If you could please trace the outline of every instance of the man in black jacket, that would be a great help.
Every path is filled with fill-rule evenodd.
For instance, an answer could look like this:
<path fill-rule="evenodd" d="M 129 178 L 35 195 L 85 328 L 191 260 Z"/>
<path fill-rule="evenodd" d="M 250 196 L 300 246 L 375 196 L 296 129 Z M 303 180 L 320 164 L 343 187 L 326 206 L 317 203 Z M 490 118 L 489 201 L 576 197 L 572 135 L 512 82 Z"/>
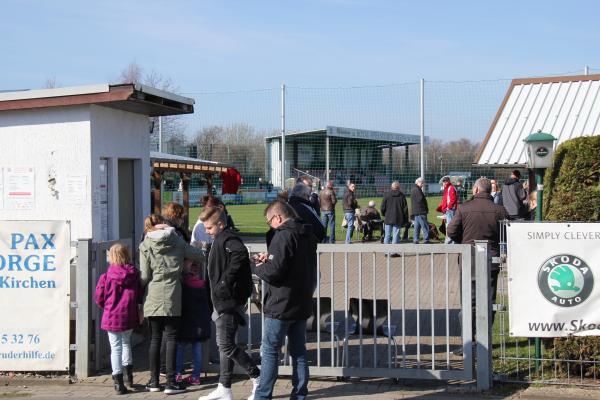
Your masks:
<path fill-rule="evenodd" d="M 423 230 L 424 243 L 429 243 L 429 227 L 427 219 L 428 211 L 428 205 L 427 200 L 423 192 L 423 188 L 425 184 L 424 178 L 420 177 L 415 181 L 415 185 L 411 192 L 411 201 L 412 211 L 411 215 L 414 222 L 414 228 L 413 243 L 418 245 L 419 241 L 420 230 Z"/>
<path fill-rule="evenodd" d="M 306 320 L 312 313 L 313 280 L 316 273 L 316 255 L 317 239 L 311 231 L 311 226 L 296 219 L 294 211 L 286 202 L 276 201 L 269 205 L 265 211 L 267 222 L 271 228 L 267 235 L 267 245 L 268 253 L 262 253 L 256 256 L 256 274 L 266 282 L 263 304 L 264 320 L 261 350 L 261 370 L 260 383 L 255 395 L 254 400 L 271 399 L 278 373 L 279 351 L 286 336 L 288 337 L 288 351 L 292 358 L 293 372 L 291 398 L 303 400 L 307 396 L 309 373 L 306 355 Z"/>
<path fill-rule="evenodd" d="M 296 212 L 301 220 L 311 225 L 313 232 L 319 241 L 319 242 L 323 241 L 325 234 L 325 229 L 321 221 L 319 216 L 315 211 L 310 202 L 311 188 L 303 183 L 297 183 L 290 192 L 288 202 Z"/>
<path fill-rule="evenodd" d="M 391 190 L 385 193 L 382 201 L 381 212 L 384 216 L 384 230 L 385 234 L 384 243 L 388 244 L 393 243 L 395 244 L 400 243 L 400 229 L 409 222 L 408 215 L 408 208 L 406 198 L 404 194 L 400 189 L 400 184 L 398 181 L 394 181 L 391 185 Z"/>
<path fill-rule="evenodd" d="M 211 297 L 214 310 L 212 316 L 216 326 L 216 339 L 220 356 L 220 373 L 218 387 L 207 396 L 202 396 L 199 400 L 221 399 L 232 398 L 231 378 L 235 362 L 247 372 L 253 383 L 252 397 L 258 385 L 260 372 L 256 365 L 246 352 L 238 346 L 235 341 L 238 325 L 245 325 L 244 310 L 252 289 L 252 279 L 248 252 L 241 239 L 231 229 L 226 229 L 227 221 L 225 212 L 220 207 L 208 207 L 201 213 L 200 218 L 204 225 L 207 233 L 214 239 L 208 258 L 208 272 L 211 289 Z"/>

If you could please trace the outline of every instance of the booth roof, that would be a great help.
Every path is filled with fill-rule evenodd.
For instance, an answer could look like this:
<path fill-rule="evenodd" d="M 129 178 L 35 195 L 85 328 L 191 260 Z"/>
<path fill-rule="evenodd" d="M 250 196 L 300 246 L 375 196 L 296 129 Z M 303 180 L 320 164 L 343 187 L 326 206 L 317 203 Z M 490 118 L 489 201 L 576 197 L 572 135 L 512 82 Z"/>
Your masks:
<path fill-rule="evenodd" d="M 194 100 L 155 88 L 137 83 L 126 83 L 117 85 L 103 84 L 49 89 L 9 91 L 0 93 L 0 111 L 16 110 L 94 104 L 150 116 L 161 116 L 194 113 Z"/>

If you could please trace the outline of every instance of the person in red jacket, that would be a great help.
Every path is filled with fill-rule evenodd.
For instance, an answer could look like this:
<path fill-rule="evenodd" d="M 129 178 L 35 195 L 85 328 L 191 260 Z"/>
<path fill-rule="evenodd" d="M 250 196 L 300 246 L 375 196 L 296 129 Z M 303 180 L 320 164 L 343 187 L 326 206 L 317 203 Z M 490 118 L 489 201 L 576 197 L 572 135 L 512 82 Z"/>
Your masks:
<path fill-rule="evenodd" d="M 445 215 L 445 221 L 446 227 L 449 225 L 456 211 L 457 205 L 457 195 L 456 190 L 452 184 L 449 176 L 445 176 L 442 178 L 443 190 L 443 194 L 441 202 L 437 210 L 441 212 Z M 450 244 L 455 242 L 446 235 L 445 243 Z"/>

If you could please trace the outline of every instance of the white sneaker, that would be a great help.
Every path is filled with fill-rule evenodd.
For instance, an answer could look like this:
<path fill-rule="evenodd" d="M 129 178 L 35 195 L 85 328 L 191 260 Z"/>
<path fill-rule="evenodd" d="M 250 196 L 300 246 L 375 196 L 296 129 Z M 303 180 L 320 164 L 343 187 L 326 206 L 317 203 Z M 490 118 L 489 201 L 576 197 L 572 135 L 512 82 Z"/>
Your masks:
<path fill-rule="evenodd" d="M 233 397 L 231 388 L 226 388 L 220 383 L 219 383 L 217 388 L 212 392 L 205 396 L 201 396 L 198 400 L 233 400 Z"/>
<path fill-rule="evenodd" d="M 247 399 L 248 400 L 254 400 L 255 393 L 260 383 L 260 377 L 256 377 L 258 378 L 251 378 L 252 384 L 253 384 L 253 388 L 251 394 Z"/>

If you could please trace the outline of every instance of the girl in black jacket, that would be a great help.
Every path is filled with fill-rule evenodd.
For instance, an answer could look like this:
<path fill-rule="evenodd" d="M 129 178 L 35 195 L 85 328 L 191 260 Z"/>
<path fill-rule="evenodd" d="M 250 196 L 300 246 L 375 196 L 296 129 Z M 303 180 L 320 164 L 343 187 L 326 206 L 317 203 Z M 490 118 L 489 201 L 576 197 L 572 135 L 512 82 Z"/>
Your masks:
<path fill-rule="evenodd" d="M 179 338 L 177 346 L 176 369 L 176 380 L 180 382 L 184 381 L 191 385 L 199 385 L 202 361 L 202 342 L 206 341 L 211 336 L 210 325 L 210 314 L 206 282 L 199 277 L 199 268 L 196 264 L 188 265 L 189 271 L 183 276 L 182 295 L 182 314 Z M 185 350 L 189 344 L 192 346 L 193 362 L 193 369 L 191 374 L 184 379 L 182 375 L 184 370 L 184 360 Z"/>

